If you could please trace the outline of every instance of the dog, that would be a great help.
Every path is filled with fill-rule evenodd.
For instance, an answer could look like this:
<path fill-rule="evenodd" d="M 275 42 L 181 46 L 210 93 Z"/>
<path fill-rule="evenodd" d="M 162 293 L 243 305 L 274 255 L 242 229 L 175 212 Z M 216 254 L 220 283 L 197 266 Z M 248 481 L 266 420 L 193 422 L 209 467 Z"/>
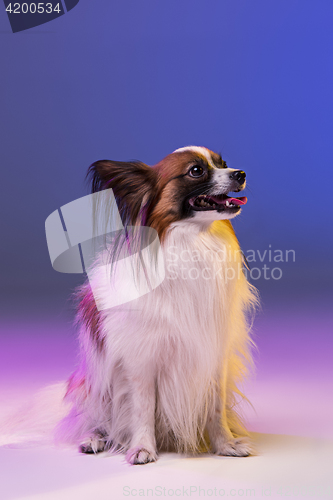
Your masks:
<path fill-rule="evenodd" d="M 70 406 L 70 411 L 57 428 L 58 437 L 77 444 L 82 453 L 95 453 L 108 450 L 125 453 L 128 464 L 144 464 L 158 460 L 158 451 L 169 450 L 187 454 L 208 451 L 220 455 L 245 457 L 252 453 L 252 445 L 236 408 L 240 400 L 246 398 L 237 387 L 253 363 L 249 316 L 257 302 L 257 291 L 247 280 L 243 271 L 243 256 L 230 220 L 239 214 L 247 201 L 246 197 L 227 196 L 231 192 L 241 192 L 247 184 L 244 170 L 230 169 L 220 155 L 204 147 L 189 146 L 176 150 L 152 167 L 140 162 L 97 161 L 90 166 L 88 173 L 94 193 L 111 188 L 117 204 L 124 228 L 149 228 L 157 233 L 164 261 L 165 275 L 159 286 L 124 306 L 100 310 L 96 306 L 96 297 L 103 302 L 109 290 L 99 284 L 98 262 L 92 270 L 96 270 L 94 292 L 89 282 L 77 289 L 77 322 L 79 326 L 80 360 L 76 370 L 68 381 L 65 399 Z M 111 245 L 108 250 L 112 260 L 117 250 Z"/>

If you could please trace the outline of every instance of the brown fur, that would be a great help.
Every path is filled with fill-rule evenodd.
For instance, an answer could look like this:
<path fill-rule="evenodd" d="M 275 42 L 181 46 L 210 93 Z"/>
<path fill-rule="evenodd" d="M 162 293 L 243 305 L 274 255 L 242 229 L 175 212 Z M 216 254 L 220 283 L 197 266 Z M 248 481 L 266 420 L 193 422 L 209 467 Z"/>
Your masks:
<path fill-rule="evenodd" d="M 105 340 L 102 332 L 101 323 L 101 314 L 97 309 L 92 291 L 89 283 L 86 283 L 80 287 L 76 293 L 76 298 L 78 301 L 77 322 L 83 324 L 90 335 L 94 345 L 99 352 L 103 351 L 104 344 Z"/>

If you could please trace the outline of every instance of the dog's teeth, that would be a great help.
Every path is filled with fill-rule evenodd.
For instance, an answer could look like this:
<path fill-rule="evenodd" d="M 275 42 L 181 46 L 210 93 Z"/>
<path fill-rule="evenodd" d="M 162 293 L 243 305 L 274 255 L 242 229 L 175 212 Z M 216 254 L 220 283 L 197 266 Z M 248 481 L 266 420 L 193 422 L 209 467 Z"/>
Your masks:
<path fill-rule="evenodd" d="M 196 200 L 196 206 L 204 208 L 216 209 L 217 207 L 217 205 L 209 198 L 203 195 L 204 196 L 198 196 Z"/>
<path fill-rule="evenodd" d="M 226 200 L 226 206 L 230 207 L 229 206 L 230 204 L 228 200 Z"/>

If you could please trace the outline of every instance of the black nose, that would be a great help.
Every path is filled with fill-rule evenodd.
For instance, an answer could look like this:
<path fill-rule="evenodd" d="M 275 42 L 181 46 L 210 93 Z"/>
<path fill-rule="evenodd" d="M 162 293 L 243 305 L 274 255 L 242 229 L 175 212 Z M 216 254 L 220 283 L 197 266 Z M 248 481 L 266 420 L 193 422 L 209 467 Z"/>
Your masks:
<path fill-rule="evenodd" d="M 246 175 L 244 171 L 240 170 L 235 170 L 237 171 L 232 172 L 229 177 L 230 179 L 238 181 L 241 185 L 242 184 L 245 182 Z"/>

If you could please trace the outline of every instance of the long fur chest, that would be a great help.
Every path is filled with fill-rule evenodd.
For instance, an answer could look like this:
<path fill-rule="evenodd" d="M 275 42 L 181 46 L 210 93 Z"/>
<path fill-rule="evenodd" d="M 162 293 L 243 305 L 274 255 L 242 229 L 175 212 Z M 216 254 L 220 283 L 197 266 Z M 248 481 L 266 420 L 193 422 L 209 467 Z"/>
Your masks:
<path fill-rule="evenodd" d="M 112 309 L 103 313 L 103 326 L 109 362 L 123 359 L 134 360 L 139 358 L 143 364 L 154 368 L 157 372 L 163 368 L 169 369 L 172 364 L 176 369 L 186 360 L 191 371 L 197 371 L 209 378 L 212 372 L 216 371 L 229 342 L 230 330 L 230 311 L 237 285 L 240 279 L 241 265 L 241 258 L 237 241 L 226 227 L 218 232 L 199 231 L 196 225 L 183 227 L 179 224 L 172 228 L 162 246 L 165 271 L 165 279 L 156 289 L 124 306 Z"/>

